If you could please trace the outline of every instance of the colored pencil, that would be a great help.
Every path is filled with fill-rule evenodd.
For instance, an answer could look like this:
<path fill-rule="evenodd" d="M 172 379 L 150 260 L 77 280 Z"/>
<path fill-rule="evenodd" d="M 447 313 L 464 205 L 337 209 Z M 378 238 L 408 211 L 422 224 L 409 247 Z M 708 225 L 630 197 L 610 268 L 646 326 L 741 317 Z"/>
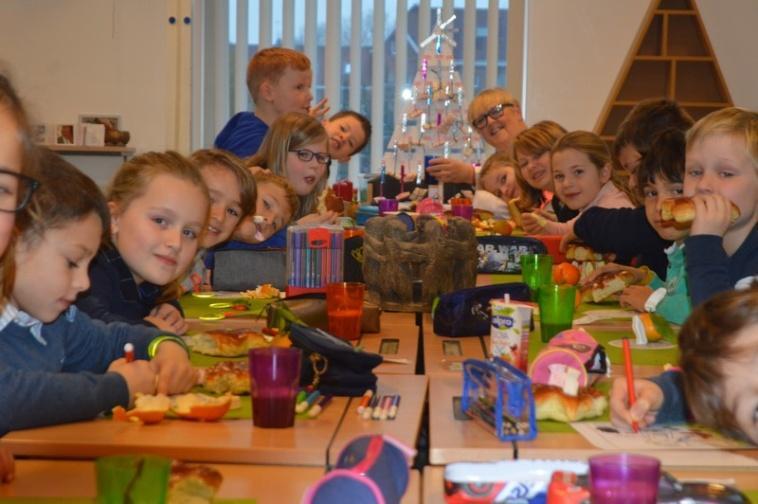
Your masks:
<path fill-rule="evenodd" d="M 636 396 L 634 386 L 634 379 L 630 346 L 628 338 L 623 338 L 622 343 L 625 365 L 625 370 L 628 394 L 628 402 L 630 410 L 636 400 Z M 631 425 L 634 432 L 639 432 L 639 426 L 637 422 L 633 420 Z"/>

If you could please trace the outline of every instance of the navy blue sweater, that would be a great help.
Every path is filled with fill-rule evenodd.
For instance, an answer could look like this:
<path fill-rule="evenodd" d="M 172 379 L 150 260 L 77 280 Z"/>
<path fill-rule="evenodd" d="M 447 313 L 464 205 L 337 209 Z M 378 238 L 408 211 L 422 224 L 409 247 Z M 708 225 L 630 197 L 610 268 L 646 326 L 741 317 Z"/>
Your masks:
<path fill-rule="evenodd" d="M 672 243 L 661 238 L 647 220 L 644 207 L 608 209 L 609 208 L 592 207 L 581 214 L 574 224 L 574 234 L 598 252 L 603 253 L 615 253 L 617 257 L 616 262 L 628 265 L 635 256 L 638 260 L 637 265 L 645 265 L 657 274 L 662 280 L 666 279 L 667 260 L 664 250 Z M 688 255 L 691 249 L 687 246 Z"/>
<path fill-rule="evenodd" d="M 253 113 L 249 112 L 239 112 L 232 117 L 215 139 L 215 147 L 227 150 L 242 158 L 251 156 L 257 152 L 269 128 L 264 122 Z"/>
<path fill-rule="evenodd" d="M 685 241 L 686 247 L 686 267 L 689 293 L 693 308 L 717 293 L 733 289 L 736 283 L 744 278 L 758 276 L 758 232 L 755 227 L 731 257 L 727 255 L 723 247 L 723 240 L 721 236 L 711 235 L 697 235 L 688 237 Z"/>
<path fill-rule="evenodd" d="M 109 322 L 116 321 L 153 326 L 144 319 L 156 305 L 161 292 L 161 288 L 148 282 L 143 282 L 138 286 L 135 281 L 130 270 L 116 249 L 109 246 L 103 246 L 91 263 L 89 271 L 91 283 L 90 289 L 79 296 L 76 303 L 79 308 L 93 318 Z M 177 301 L 170 303 L 183 313 Z"/>
<path fill-rule="evenodd" d="M 129 397 L 127 383 L 121 375 L 106 371 L 111 362 L 123 356 L 123 347 L 126 342 L 134 343 L 136 359 L 147 359 L 147 348 L 150 341 L 160 334 L 157 329 L 120 323 L 107 324 L 93 320 L 73 307 L 51 323 L 42 326 L 41 337 L 45 344 L 37 340 L 28 328 L 11 322 L 0 331 L 0 437 L 12 430 L 90 419 L 118 405 L 128 407 Z"/>

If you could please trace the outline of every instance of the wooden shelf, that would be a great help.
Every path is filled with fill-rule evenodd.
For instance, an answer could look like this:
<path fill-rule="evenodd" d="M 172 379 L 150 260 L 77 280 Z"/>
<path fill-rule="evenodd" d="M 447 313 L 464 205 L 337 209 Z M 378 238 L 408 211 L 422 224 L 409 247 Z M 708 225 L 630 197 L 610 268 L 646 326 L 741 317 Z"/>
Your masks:
<path fill-rule="evenodd" d="M 114 155 L 129 156 L 135 153 L 135 149 L 130 147 L 110 146 L 98 147 L 92 146 L 70 145 L 57 145 L 41 144 L 41 146 L 56 152 L 74 154 L 82 154 L 86 155 L 90 154 L 105 155 Z"/>
<path fill-rule="evenodd" d="M 614 137 L 619 126 L 635 105 L 643 100 L 651 98 L 668 98 L 676 101 L 696 120 L 713 111 L 732 105 L 732 101 L 713 51 L 696 5 L 693 0 L 651 0 L 651 4 L 595 127 L 595 131 L 605 139 Z"/>

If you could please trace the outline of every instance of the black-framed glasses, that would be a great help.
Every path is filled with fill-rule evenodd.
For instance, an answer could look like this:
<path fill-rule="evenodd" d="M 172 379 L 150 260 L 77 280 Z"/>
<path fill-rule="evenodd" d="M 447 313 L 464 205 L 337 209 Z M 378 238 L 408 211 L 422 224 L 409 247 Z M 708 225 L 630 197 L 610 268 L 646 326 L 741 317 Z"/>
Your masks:
<path fill-rule="evenodd" d="M 29 202 L 32 194 L 39 185 L 38 181 L 30 177 L 4 168 L 0 168 L 0 212 L 14 213 L 23 209 Z"/>
<path fill-rule="evenodd" d="M 317 162 L 322 165 L 329 166 L 331 162 L 331 156 L 327 154 L 320 153 L 312 151 L 308 149 L 296 149 L 289 151 L 296 154 L 299 160 L 305 162 L 309 162 L 315 157 Z"/>
<path fill-rule="evenodd" d="M 477 129 L 481 129 L 485 127 L 487 122 L 487 117 L 494 119 L 496 119 L 502 116 L 505 109 L 509 107 L 513 107 L 515 105 L 510 102 L 504 102 L 506 103 L 501 103 L 494 106 L 486 112 L 472 121 L 472 126 Z"/>

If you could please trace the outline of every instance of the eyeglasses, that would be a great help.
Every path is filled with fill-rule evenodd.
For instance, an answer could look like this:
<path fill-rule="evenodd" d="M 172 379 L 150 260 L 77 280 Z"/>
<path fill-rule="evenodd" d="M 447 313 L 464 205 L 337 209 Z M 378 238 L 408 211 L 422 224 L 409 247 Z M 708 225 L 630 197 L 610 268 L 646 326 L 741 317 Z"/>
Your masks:
<path fill-rule="evenodd" d="M 22 210 L 28 203 L 34 190 L 39 186 L 39 182 L 32 178 L 4 168 L 0 168 L 0 212 L 13 213 Z"/>
<path fill-rule="evenodd" d="M 512 107 L 515 105 L 509 102 L 501 103 L 496 105 L 480 116 L 476 118 L 472 121 L 472 125 L 477 129 L 481 129 L 485 127 L 487 122 L 487 117 L 494 119 L 496 119 L 502 116 L 505 108 Z"/>
<path fill-rule="evenodd" d="M 311 161 L 315 157 L 319 164 L 329 166 L 331 162 L 331 156 L 327 154 L 319 153 L 306 149 L 298 149 L 289 151 L 295 153 L 300 161 L 307 162 Z"/>

